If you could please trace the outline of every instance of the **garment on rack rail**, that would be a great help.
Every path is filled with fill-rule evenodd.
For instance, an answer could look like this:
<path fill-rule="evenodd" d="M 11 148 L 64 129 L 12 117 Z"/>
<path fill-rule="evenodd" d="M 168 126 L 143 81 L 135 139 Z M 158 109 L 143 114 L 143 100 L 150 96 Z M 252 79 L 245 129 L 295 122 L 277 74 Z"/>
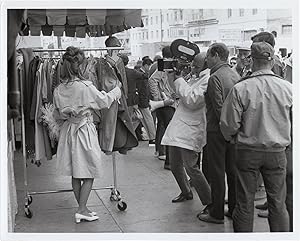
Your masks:
<path fill-rule="evenodd" d="M 128 151 L 127 150 L 137 146 L 138 143 L 130 117 L 126 101 L 126 98 L 128 94 L 128 90 L 125 69 L 123 62 L 120 58 L 116 61 L 115 61 L 107 55 L 106 58 L 100 58 L 96 66 L 97 77 L 98 77 L 96 86 L 100 90 L 110 91 L 117 83 L 119 80 L 122 84 L 122 94 L 121 98 L 118 103 L 114 102 L 108 110 L 101 110 L 101 122 L 98 129 L 99 133 L 99 142 L 102 150 L 106 152 L 117 151 L 124 154 Z"/>
<path fill-rule="evenodd" d="M 50 160 L 52 159 L 52 154 L 50 140 L 47 129 L 46 128 L 42 123 L 41 117 L 42 113 L 40 109 L 41 108 L 43 103 L 42 102 L 43 91 L 42 90 L 47 86 L 46 79 L 46 69 L 44 63 L 41 62 L 37 72 L 36 73 L 36 81 L 37 91 L 36 95 L 37 97 L 36 101 L 35 116 L 34 120 L 35 124 L 35 159 L 40 161 L 45 159 Z"/>
<path fill-rule="evenodd" d="M 24 110 L 25 130 L 26 150 L 27 154 L 31 157 L 34 153 L 35 146 L 34 141 L 34 135 L 35 130 L 34 128 L 34 124 L 30 119 L 30 114 L 29 116 L 32 97 L 33 89 L 33 79 L 31 74 L 31 70 L 32 66 L 35 62 L 36 65 L 36 58 L 34 62 L 33 63 L 34 56 L 31 48 L 23 48 L 18 50 L 19 53 L 22 54 L 23 58 L 23 62 L 20 67 L 21 68 L 18 75 L 19 80 L 23 83 L 23 97 L 24 101 L 23 106 Z"/>

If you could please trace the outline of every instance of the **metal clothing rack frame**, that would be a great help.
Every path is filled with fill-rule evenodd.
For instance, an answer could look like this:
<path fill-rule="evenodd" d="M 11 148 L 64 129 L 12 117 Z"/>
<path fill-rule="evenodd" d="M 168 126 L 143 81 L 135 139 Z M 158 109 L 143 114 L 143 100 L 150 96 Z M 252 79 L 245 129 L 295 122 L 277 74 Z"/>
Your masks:
<path fill-rule="evenodd" d="M 51 190 L 36 192 L 30 192 L 28 189 L 27 163 L 26 147 L 25 134 L 26 136 L 25 129 L 24 108 L 23 104 L 24 104 L 23 84 L 20 80 L 21 98 L 21 115 L 22 137 L 22 154 L 23 158 L 24 176 L 24 193 L 25 199 L 24 210 L 26 218 L 32 218 L 33 214 L 30 209 L 30 205 L 33 200 L 32 195 L 46 194 L 59 193 L 67 192 L 71 192 L 74 190 L 70 189 Z M 98 188 L 94 188 L 91 190 L 97 190 L 110 189 L 111 193 L 110 200 L 113 201 L 117 201 L 117 208 L 121 211 L 125 211 L 127 207 L 126 202 L 122 198 L 120 193 L 117 188 L 117 180 L 116 157 L 116 153 L 114 152 L 112 153 L 113 173 L 113 185 L 105 187 Z M 123 50 L 123 47 L 109 47 L 107 48 L 81 48 L 82 51 L 95 51 L 116 50 Z M 64 49 L 33 49 L 33 52 L 62 52 L 67 51 Z"/>

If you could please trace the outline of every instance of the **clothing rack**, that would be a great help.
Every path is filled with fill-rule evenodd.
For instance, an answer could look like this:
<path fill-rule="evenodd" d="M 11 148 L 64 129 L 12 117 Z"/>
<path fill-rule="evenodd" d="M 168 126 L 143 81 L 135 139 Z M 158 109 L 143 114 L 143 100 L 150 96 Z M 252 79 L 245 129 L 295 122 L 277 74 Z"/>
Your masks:
<path fill-rule="evenodd" d="M 30 205 L 33 200 L 32 195 L 38 195 L 56 193 L 71 192 L 74 190 L 70 189 L 51 190 L 36 192 L 32 191 L 30 192 L 29 190 L 27 170 L 26 142 L 25 135 L 26 137 L 25 128 L 24 108 L 23 106 L 24 102 L 24 98 L 23 87 L 22 81 L 20 81 L 21 99 L 21 114 L 22 136 L 22 154 L 23 158 L 24 176 L 24 193 L 25 199 L 24 210 L 26 218 L 32 218 L 33 214 L 30 209 Z M 116 153 L 114 152 L 112 153 L 113 173 L 113 185 L 105 187 L 95 188 L 91 190 L 100 190 L 107 189 L 111 190 L 110 201 L 117 201 L 117 208 L 121 211 L 125 211 L 127 207 L 126 202 L 122 198 L 120 193 L 117 188 L 117 176 L 116 157 Z M 110 47 L 106 48 L 84 48 L 80 50 L 87 51 L 95 51 L 118 50 L 123 50 L 123 47 Z M 33 49 L 33 52 L 61 52 L 67 50 L 61 49 Z"/>

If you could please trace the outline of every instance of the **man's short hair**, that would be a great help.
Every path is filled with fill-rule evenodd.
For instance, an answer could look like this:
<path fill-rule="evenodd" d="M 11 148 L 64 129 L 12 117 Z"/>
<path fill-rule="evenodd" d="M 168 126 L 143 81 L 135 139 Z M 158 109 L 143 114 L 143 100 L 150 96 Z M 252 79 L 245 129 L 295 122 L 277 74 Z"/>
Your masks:
<path fill-rule="evenodd" d="M 222 61 L 226 61 L 228 60 L 229 52 L 229 51 L 227 47 L 224 43 L 214 43 L 209 47 L 210 55 L 214 57 L 217 52 L 219 56 Z"/>
<path fill-rule="evenodd" d="M 142 62 L 142 64 L 143 66 L 147 64 L 148 65 L 150 65 L 154 62 L 149 58 L 144 58 Z"/>
<path fill-rule="evenodd" d="M 120 54 L 119 56 L 122 60 L 124 64 L 125 67 L 128 63 L 129 61 L 129 60 L 128 56 L 125 54 Z"/>
<path fill-rule="evenodd" d="M 275 38 L 273 34 L 269 32 L 261 32 L 251 37 L 251 40 L 254 42 L 265 42 L 269 43 L 273 48 L 275 45 Z"/>
<path fill-rule="evenodd" d="M 165 46 L 162 50 L 163 59 L 164 58 L 172 58 L 173 56 L 170 46 Z"/>

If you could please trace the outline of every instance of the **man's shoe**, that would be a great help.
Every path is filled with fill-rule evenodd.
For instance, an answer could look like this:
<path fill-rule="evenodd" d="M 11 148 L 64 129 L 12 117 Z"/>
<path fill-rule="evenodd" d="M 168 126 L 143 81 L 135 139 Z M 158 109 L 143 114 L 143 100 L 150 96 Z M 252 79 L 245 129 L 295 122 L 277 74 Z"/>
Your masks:
<path fill-rule="evenodd" d="M 209 205 L 207 205 L 202 211 L 197 214 L 197 217 L 198 219 L 200 215 L 204 214 L 208 214 L 209 212 L 208 208 L 209 210 Z"/>
<path fill-rule="evenodd" d="M 179 196 L 175 197 L 172 201 L 172 203 L 176 203 L 181 202 L 188 200 L 192 200 L 193 198 L 193 194 L 191 190 L 188 194 L 183 194 L 182 192 Z"/>
<path fill-rule="evenodd" d="M 165 164 L 164 167 L 164 169 L 169 170 L 171 170 L 171 168 L 170 164 Z"/>
<path fill-rule="evenodd" d="M 258 217 L 264 218 L 268 218 L 268 211 L 266 211 L 258 213 Z"/>
<path fill-rule="evenodd" d="M 261 210 L 267 210 L 268 208 L 268 203 L 266 202 L 262 204 L 255 205 L 255 208 Z"/>
<path fill-rule="evenodd" d="M 207 214 L 203 213 L 205 214 L 201 214 L 197 216 L 198 219 L 205 222 L 219 224 L 224 224 L 224 219 L 217 219 L 213 217 L 208 213 Z"/>

